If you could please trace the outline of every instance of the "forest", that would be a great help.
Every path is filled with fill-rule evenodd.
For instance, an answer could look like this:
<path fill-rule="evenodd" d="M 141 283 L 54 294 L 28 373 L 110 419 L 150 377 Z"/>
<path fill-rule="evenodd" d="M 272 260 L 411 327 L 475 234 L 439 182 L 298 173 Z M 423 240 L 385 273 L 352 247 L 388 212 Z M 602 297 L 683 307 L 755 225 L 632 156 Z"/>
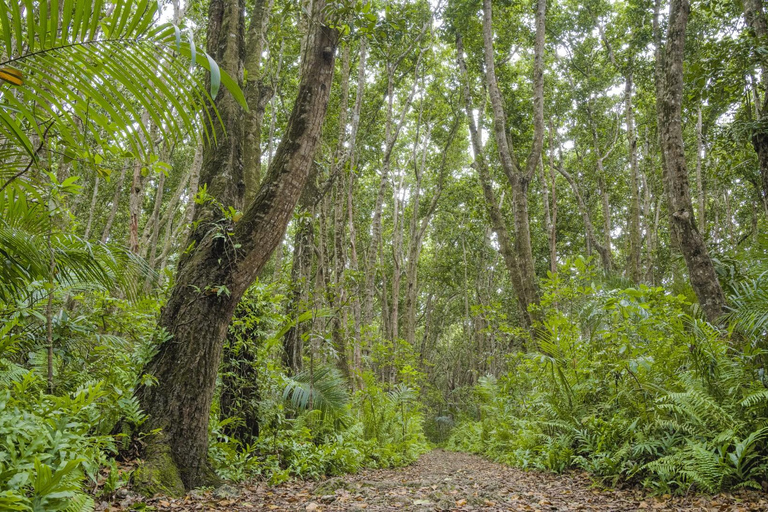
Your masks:
<path fill-rule="evenodd" d="M 37 511 L 147 510 L 639 510 L 767 510 L 768 502 L 768 14 L 761 0 L 0 0 L 0 510 Z"/>

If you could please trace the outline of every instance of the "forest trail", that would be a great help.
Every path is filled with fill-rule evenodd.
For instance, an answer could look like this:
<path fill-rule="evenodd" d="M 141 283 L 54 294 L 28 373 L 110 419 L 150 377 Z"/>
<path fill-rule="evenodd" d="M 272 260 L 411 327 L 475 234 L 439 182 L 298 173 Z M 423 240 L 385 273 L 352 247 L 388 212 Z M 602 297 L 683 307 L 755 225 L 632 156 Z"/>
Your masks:
<path fill-rule="evenodd" d="M 768 499 L 764 493 L 745 491 L 708 496 L 672 497 L 652 497 L 638 490 L 605 491 L 595 488 L 586 474 L 572 473 L 561 475 L 537 472 L 528 472 L 494 463 L 470 454 L 434 450 L 424 455 L 410 467 L 385 470 L 365 470 L 358 474 L 332 478 L 319 482 L 292 481 L 279 486 L 257 483 L 217 492 L 194 493 L 182 499 L 155 498 L 147 501 L 147 510 L 276 511 L 305 511 L 309 512 L 406 510 L 413 511 L 452 511 L 475 510 L 502 511 L 633 511 L 637 510 L 704 511 L 768 511 Z M 135 506 L 129 498 L 122 503 L 123 507 Z"/>

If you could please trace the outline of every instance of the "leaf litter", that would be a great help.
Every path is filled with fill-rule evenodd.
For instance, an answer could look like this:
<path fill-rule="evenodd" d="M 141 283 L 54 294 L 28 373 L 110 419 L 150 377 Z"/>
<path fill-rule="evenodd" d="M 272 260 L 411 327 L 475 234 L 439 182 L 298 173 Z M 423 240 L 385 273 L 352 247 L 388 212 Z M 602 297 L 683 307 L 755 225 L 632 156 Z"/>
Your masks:
<path fill-rule="evenodd" d="M 295 511 L 318 512 L 349 511 L 463 511 L 474 510 L 497 511 L 664 511 L 747 512 L 768 510 L 768 493 L 750 490 L 714 495 L 654 496 L 638 488 L 599 489 L 587 473 L 571 472 L 560 475 L 535 471 L 525 471 L 495 463 L 474 455 L 437 450 L 424 454 L 413 466 L 384 470 L 366 470 L 357 474 L 331 478 L 321 481 L 293 481 L 277 486 L 271 486 L 264 482 L 253 482 L 234 487 L 226 485 L 226 491 L 193 491 L 183 498 L 175 499 L 164 497 L 144 499 L 128 493 L 113 503 L 101 502 L 96 509 L 100 511 L 145 510 L 170 511 Z"/>

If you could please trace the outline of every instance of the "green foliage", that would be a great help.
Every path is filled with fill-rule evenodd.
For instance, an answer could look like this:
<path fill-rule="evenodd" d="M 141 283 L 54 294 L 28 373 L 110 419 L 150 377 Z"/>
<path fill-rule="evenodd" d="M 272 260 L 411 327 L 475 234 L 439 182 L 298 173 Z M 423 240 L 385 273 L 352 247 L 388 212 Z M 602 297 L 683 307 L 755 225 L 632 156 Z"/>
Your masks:
<path fill-rule="evenodd" d="M 149 161 L 151 137 L 148 124 L 141 121 L 144 115 L 169 139 L 180 139 L 205 127 L 206 136 L 214 123 L 209 113 L 205 123 L 197 115 L 211 99 L 189 68 L 188 60 L 175 57 L 175 52 L 185 53 L 211 70 L 211 96 L 216 96 L 214 85 L 222 81 L 244 103 L 238 86 L 204 54 L 193 57 L 193 47 L 177 38 L 179 28 L 167 23 L 158 23 L 160 3 L 135 0 L 123 0 L 112 5 L 99 1 L 45 1 L 27 4 L 21 11 L 17 2 L 0 2 L 0 67 L 18 76 L 18 80 L 0 80 L 3 101 L 0 105 L 0 146 L 4 147 L 0 175 L 4 182 L 34 166 L 45 166 L 40 154 L 42 149 L 66 155 L 70 159 L 81 158 L 97 166 L 105 157 L 96 152 L 127 153 L 118 143 L 126 143 L 134 156 Z M 95 138 L 95 148 L 83 144 L 88 136 Z M 39 145 L 32 140 L 45 141 Z"/>
<path fill-rule="evenodd" d="M 210 427 L 212 441 L 209 452 L 219 474 L 225 478 L 238 481 L 260 476 L 278 484 L 291 477 L 311 478 L 357 471 L 364 467 L 391 467 L 409 463 L 427 449 L 416 389 L 401 383 L 386 392 L 370 372 L 364 375 L 365 387 L 351 395 L 346 380 L 338 370 L 326 362 L 307 361 L 304 372 L 287 377 L 279 364 L 282 336 L 287 332 L 286 325 L 294 325 L 279 311 L 283 296 L 276 292 L 278 286 L 256 283 L 248 292 L 239 306 L 229 332 L 222 369 L 218 407 L 214 407 Z M 407 375 L 411 372 L 407 366 L 401 370 Z M 310 315 L 298 321 L 311 320 Z"/>
<path fill-rule="evenodd" d="M 466 418 L 456 427 L 448 444 L 449 448 L 483 453 L 495 459 L 518 466 L 559 472 L 578 466 L 610 484 L 620 479 L 635 480 L 658 492 L 685 491 L 692 487 L 710 493 L 733 487 L 757 487 L 768 475 L 766 390 L 761 378 L 763 349 L 749 344 L 744 352 L 735 351 L 727 334 L 689 315 L 689 303 L 658 288 L 645 287 L 619 289 L 603 287 L 589 261 L 571 261 L 546 283 L 542 306 L 546 315 L 537 340 L 526 352 L 508 356 L 509 372 L 500 379 L 482 378 L 474 390 L 480 414 Z"/>
<path fill-rule="evenodd" d="M 0 393 L 0 495 L 1 508 L 11 510 L 88 510 L 93 508 L 93 499 L 82 492 L 83 480 L 96 484 L 101 466 L 109 466 L 108 456 L 116 450 L 115 439 L 107 433 L 112 424 L 110 419 L 123 414 L 129 409 L 115 390 L 111 390 L 99 382 L 60 396 L 53 396 L 43 393 L 45 382 L 29 370 L 11 376 L 9 388 Z"/>

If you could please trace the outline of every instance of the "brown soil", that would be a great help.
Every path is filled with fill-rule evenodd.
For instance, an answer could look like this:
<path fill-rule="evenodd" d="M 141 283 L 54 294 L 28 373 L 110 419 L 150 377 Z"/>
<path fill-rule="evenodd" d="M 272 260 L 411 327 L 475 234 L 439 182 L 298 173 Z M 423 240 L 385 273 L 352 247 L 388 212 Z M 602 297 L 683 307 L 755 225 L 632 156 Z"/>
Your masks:
<path fill-rule="evenodd" d="M 155 498 L 144 502 L 145 510 L 288 511 L 391 511 L 395 510 L 424 511 L 447 510 L 543 511 L 633 511 L 637 510 L 704 511 L 768 511 L 768 494 L 755 491 L 743 491 L 712 496 L 693 495 L 684 497 L 664 496 L 653 497 L 636 489 L 604 490 L 597 488 L 586 474 L 574 473 L 559 475 L 537 472 L 527 472 L 494 463 L 473 455 L 435 450 L 424 455 L 410 467 L 388 470 L 367 470 L 357 474 L 333 478 L 319 482 L 294 481 L 278 486 L 254 483 L 204 493 L 194 492 L 182 499 Z M 111 506 L 103 502 L 96 510 L 122 510 L 138 504 L 135 498 L 129 496 Z"/>

